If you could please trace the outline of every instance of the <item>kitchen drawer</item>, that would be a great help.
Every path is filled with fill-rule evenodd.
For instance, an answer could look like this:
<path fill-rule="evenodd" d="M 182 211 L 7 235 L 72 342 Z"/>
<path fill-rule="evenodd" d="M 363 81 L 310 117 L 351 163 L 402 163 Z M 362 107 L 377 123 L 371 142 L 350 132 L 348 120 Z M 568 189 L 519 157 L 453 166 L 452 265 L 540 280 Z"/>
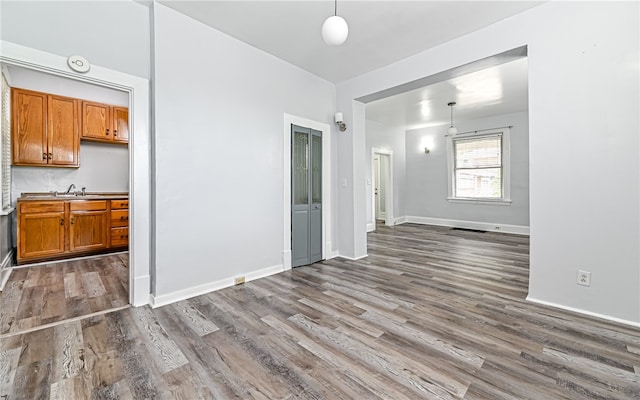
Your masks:
<path fill-rule="evenodd" d="M 56 212 L 64 212 L 64 201 L 49 201 L 45 202 L 35 201 L 30 201 L 26 202 L 19 202 L 19 213 L 33 213 Z"/>
<path fill-rule="evenodd" d="M 111 211 L 111 227 L 127 227 L 128 225 L 128 210 L 126 209 L 120 210 L 122 209 L 116 209 Z"/>
<path fill-rule="evenodd" d="M 128 246 L 128 228 L 111 228 L 111 247 Z"/>
<path fill-rule="evenodd" d="M 111 209 L 128 209 L 128 203 L 129 203 L 128 199 L 120 199 L 118 200 L 111 200 Z"/>
<path fill-rule="evenodd" d="M 107 209 L 107 204 L 106 200 L 80 200 L 78 201 L 70 201 L 70 211 L 101 211 Z"/>

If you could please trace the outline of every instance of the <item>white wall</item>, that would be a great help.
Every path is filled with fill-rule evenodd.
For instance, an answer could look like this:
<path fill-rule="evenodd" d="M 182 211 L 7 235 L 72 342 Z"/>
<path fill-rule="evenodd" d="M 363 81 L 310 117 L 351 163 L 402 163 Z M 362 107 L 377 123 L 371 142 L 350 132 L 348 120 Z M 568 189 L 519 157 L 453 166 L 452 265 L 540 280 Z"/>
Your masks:
<path fill-rule="evenodd" d="M 528 116 L 526 112 L 520 112 L 474 120 L 455 121 L 459 132 L 487 129 L 498 127 L 512 126 L 510 135 L 511 173 L 511 205 L 492 205 L 448 202 L 448 183 L 446 133 L 449 124 L 407 131 L 406 136 L 406 179 L 407 183 L 406 216 L 424 217 L 507 225 L 529 227 L 529 158 L 528 150 L 529 137 Z M 425 142 L 434 143 L 429 146 L 431 151 L 428 155 L 424 153 Z"/>
<path fill-rule="evenodd" d="M 352 127 L 339 141 L 339 179 L 350 178 L 348 190 L 341 192 L 338 207 L 354 211 L 341 226 L 339 234 L 341 251 L 356 257 L 366 253 L 366 208 L 356 206 L 365 202 L 365 135 L 363 105 L 354 104 L 354 99 L 443 71 L 524 45 L 528 46 L 529 78 L 530 176 L 530 218 L 531 240 L 530 299 L 639 324 L 640 320 L 640 235 L 639 107 L 639 4 L 635 2 L 549 2 L 391 65 L 337 85 L 337 104 Z M 576 273 L 579 268 L 592 272 L 592 287 L 576 286 Z"/>
<path fill-rule="evenodd" d="M 132 1 L 0 1 L 0 35 L 3 40 L 66 57 L 73 55 L 80 55 L 88 59 L 90 63 L 149 79 L 150 51 L 150 39 L 149 8 Z"/>
<path fill-rule="evenodd" d="M 394 184 L 393 193 L 393 207 L 392 214 L 395 218 L 405 215 L 406 194 L 405 175 L 405 132 L 403 127 L 399 126 L 387 126 L 376 121 L 366 120 L 366 184 L 367 189 L 366 204 L 367 225 L 374 224 L 372 199 L 371 192 L 374 185 L 371 157 L 371 148 L 388 150 L 392 152 L 393 158 L 393 180 Z"/>
<path fill-rule="evenodd" d="M 154 8 L 155 174 L 156 269 L 154 295 L 160 302 L 192 293 L 197 286 L 213 287 L 223 285 L 235 276 L 246 275 L 268 268 L 283 266 L 283 254 L 283 117 L 285 113 L 333 125 L 335 89 L 332 84 L 157 3 Z"/>
<path fill-rule="evenodd" d="M 81 141 L 79 162 L 80 168 L 65 168 L 12 166 L 12 201 L 14 205 L 21 193 L 26 192 L 61 191 L 66 190 L 72 182 L 77 188 L 86 187 L 88 191 L 110 191 L 127 192 L 129 185 L 129 156 L 128 147 L 123 145 L 96 143 Z M 69 79 L 49 75 L 44 73 L 16 67 L 9 67 L 12 87 L 32 90 L 115 105 L 128 107 L 128 93 Z"/>

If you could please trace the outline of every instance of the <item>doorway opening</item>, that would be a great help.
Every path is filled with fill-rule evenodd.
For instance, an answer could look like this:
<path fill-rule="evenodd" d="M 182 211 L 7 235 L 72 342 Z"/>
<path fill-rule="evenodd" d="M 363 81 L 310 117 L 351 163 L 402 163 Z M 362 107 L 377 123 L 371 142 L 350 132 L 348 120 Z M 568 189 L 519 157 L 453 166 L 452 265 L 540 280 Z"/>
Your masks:
<path fill-rule="evenodd" d="M 322 132 L 314 129 L 292 125 L 291 140 L 291 185 L 292 191 L 291 206 L 292 214 L 291 235 L 292 263 L 293 267 L 312 264 L 322 259 Z"/>
<path fill-rule="evenodd" d="M 150 289 L 150 257 L 151 253 L 150 218 L 149 211 L 151 203 L 150 183 L 148 178 L 150 173 L 149 96 L 148 80 L 97 66 L 88 73 L 81 75 L 66 70 L 66 58 L 52 54 L 2 41 L 2 51 L 0 61 L 4 64 L 39 72 L 58 78 L 67 78 L 73 81 L 86 83 L 101 87 L 124 92 L 129 105 L 129 144 L 128 161 L 129 165 L 127 186 L 130 200 L 129 209 L 129 286 L 128 303 L 137 306 L 148 304 Z"/>
<path fill-rule="evenodd" d="M 374 231 L 376 223 L 381 222 L 388 226 L 395 225 L 393 193 L 394 192 L 392 168 L 392 161 L 393 155 L 391 150 L 372 148 L 371 157 L 372 162 L 371 169 L 372 176 L 370 177 L 372 183 L 371 188 L 371 219 L 374 223 L 369 225 L 367 231 Z"/>
<path fill-rule="evenodd" d="M 323 156 L 321 162 L 321 259 L 329 259 L 337 256 L 337 251 L 332 249 L 333 226 L 331 215 L 332 197 L 331 184 L 332 178 L 331 157 L 327 156 L 331 153 L 332 132 L 328 124 L 284 113 L 283 121 L 283 181 L 284 185 L 283 198 L 283 243 L 282 264 L 284 270 L 290 269 L 292 265 L 292 175 L 292 126 L 306 127 L 313 130 L 321 132 L 322 136 L 321 145 L 321 152 Z"/>

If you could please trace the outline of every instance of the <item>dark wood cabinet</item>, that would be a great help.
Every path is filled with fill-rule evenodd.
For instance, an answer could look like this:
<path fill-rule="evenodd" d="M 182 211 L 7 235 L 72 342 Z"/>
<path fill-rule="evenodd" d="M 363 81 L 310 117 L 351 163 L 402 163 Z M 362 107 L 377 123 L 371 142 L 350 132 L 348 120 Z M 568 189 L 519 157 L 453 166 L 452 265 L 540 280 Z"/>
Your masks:
<path fill-rule="evenodd" d="M 40 166 L 79 167 L 78 100 L 61 96 L 14 88 L 12 92 L 12 129 L 13 151 L 13 164 L 24 166 Z"/>

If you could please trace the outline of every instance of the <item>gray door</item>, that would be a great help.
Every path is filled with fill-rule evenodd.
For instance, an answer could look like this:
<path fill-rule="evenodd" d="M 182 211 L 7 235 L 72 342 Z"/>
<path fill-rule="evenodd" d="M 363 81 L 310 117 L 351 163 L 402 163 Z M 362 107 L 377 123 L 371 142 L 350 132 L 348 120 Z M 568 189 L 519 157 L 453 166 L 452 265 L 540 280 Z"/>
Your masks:
<path fill-rule="evenodd" d="M 291 159 L 292 165 L 292 261 L 292 267 L 311 264 L 322 259 L 322 132 L 298 126 L 292 124 L 292 155 Z"/>

